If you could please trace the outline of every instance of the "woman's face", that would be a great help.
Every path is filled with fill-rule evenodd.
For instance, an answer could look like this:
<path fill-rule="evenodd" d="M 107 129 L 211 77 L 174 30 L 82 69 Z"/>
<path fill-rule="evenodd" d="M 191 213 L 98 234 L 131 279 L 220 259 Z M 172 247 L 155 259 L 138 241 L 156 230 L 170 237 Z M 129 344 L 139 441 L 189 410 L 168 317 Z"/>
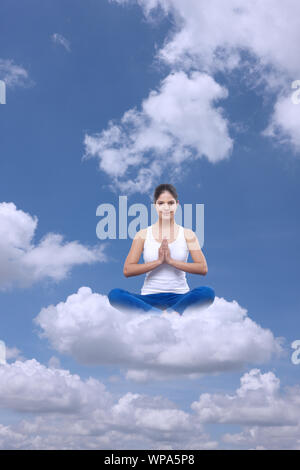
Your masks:
<path fill-rule="evenodd" d="M 173 196 L 169 191 L 163 191 L 165 192 L 161 193 L 157 200 L 155 205 L 159 218 L 165 219 L 169 219 L 174 216 L 178 206 L 178 201 L 176 204 L 176 201 Z"/>

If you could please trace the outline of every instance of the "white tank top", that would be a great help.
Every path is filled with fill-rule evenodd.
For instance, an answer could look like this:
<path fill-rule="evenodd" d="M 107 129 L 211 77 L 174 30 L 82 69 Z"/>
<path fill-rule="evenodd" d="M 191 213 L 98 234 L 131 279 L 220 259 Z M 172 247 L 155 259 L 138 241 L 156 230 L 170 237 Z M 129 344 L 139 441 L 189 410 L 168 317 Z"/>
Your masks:
<path fill-rule="evenodd" d="M 166 263 L 163 263 L 152 270 L 147 272 L 145 278 L 143 286 L 141 290 L 142 295 L 165 292 L 184 293 L 191 291 L 186 280 L 186 272 L 179 269 Z M 175 260 L 187 261 L 189 253 L 189 251 L 184 234 L 184 228 L 180 225 L 177 239 L 171 243 L 168 243 L 171 257 Z M 153 261 L 158 259 L 159 255 L 158 251 L 161 243 L 157 242 L 153 236 L 152 230 L 152 226 L 148 226 L 146 237 L 144 244 L 143 258 L 145 263 Z"/>

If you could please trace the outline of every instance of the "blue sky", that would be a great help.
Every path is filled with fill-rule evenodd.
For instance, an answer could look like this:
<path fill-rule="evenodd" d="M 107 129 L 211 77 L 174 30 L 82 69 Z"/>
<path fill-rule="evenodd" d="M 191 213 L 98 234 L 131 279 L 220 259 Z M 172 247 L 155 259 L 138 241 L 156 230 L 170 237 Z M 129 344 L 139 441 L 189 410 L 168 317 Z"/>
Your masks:
<path fill-rule="evenodd" d="M 0 440 L 0 448 L 141 448 L 156 449 L 169 448 L 299 448 L 300 409 L 297 403 L 300 365 L 293 364 L 291 342 L 300 338 L 298 278 L 299 251 L 299 144 L 300 107 L 291 102 L 291 82 L 300 78 L 296 45 L 300 35 L 295 13 L 297 2 L 288 1 L 283 21 L 281 1 L 273 1 L 272 13 L 266 0 L 258 7 L 255 1 L 231 1 L 226 5 L 189 1 L 183 6 L 178 0 L 102 1 L 2 1 L 0 25 L 0 79 L 6 83 L 6 105 L 0 105 L 0 265 L 1 312 L 0 337 L 7 347 L 7 364 L 0 365 L 1 425 L 6 427 Z M 132 240 L 98 240 L 96 208 L 103 203 L 112 203 L 118 212 L 118 196 L 128 196 L 128 205 L 141 202 L 149 207 L 154 188 L 163 181 L 175 184 L 181 204 L 205 204 L 204 251 L 209 270 L 205 278 L 187 273 L 189 288 L 207 284 L 215 289 L 216 300 L 201 319 L 196 312 L 176 320 L 147 317 L 142 328 L 135 317 L 123 316 L 108 305 L 106 296 L 114 286 L 140 293 L 144 275 L 125 279 L 122 270 Z M 72 427 L 80 422 L 85 432 L 73 434 Z M 191 353 L 184 338 L 190 334 Z M 281 340 L 281 354 L 274 354 Z"/>

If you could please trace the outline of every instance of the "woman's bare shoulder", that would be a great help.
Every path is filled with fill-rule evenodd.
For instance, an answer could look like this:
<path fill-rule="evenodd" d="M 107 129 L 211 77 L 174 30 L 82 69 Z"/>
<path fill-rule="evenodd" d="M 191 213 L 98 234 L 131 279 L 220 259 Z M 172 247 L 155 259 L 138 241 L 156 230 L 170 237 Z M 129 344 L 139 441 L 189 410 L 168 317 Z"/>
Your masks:
<path fill-rule="evenodd" d="M 145 241 L 147 232 L 147 226 L 146 228 L 139 230 L 135 235 L 134 239 L 136 240 L 140 240 Z"/>
<path fill-rule="evenodd" d="M 195 238 L 195 234 L 191 229 L 184 227 L 183 226 L 184 230 L 184 233 L 186 241 L 193 241 Z"/>
<path fill-rule="evenodd" d="M 197 235 L 191 229 L 185 228 L 184 230 L 186 242 L 189 249 L 190 250 L 200 250 L 201 253 L 201 249 Z"/>

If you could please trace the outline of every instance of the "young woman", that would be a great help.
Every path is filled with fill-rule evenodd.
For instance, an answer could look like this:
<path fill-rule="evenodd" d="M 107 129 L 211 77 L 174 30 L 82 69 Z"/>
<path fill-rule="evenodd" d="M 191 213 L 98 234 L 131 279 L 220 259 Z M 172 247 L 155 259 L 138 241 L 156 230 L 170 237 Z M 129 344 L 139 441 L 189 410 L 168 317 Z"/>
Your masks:
<path fill-rule="evenodd" d="M 170 184 L 160 184 L 154 191 L 154 202 L 158 215 L 158 220 L 155 224 L 137 232 L 133 240 L 131 248 L 124 264 L 123 272 L 126 277 L 134 276 L 147 273 L 140 294 L 135 294 L 123 289 L 115 288 L 109 292 L 108 297 L 110 304 L 121 311 L 158 312 L 167 311 L 168 313 L 175 312 L 181 315 L 188 306 L 206 307 L 213 303 L 215 296 L 214 290 L 210 287 L 202 286 L 190 290 L 186 280 L 186 272 L 195 274 L 206 275 L 208 270 L 206 260 L 201 250 L 197 237 L 194 232 L 175 223 L 175 215 L 179 202 L 175 187 Z M 192 264 L 187 262 L 189 251 L 193 260 Z M 139 264 L 140 257 L 143 251 L 144 264 Z"/>

